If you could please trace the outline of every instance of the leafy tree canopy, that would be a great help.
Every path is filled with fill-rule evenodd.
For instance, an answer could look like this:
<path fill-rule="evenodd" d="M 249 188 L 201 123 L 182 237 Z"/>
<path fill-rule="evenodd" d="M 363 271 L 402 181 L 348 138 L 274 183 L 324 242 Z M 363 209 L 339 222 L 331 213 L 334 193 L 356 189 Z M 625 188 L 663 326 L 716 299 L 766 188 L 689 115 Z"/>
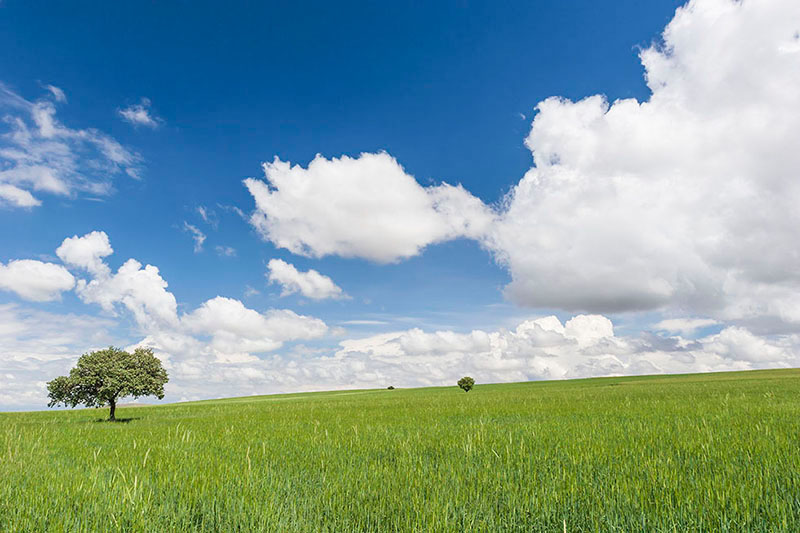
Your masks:
<path fill-rule="evenodd" d="M 155 396 L 161 400 L 164 396 L 164 385 L 168 380 L 168 375 L 150 348 L 137 348 L 131 353 L 112 347 L 108 348 L 85 354 L 80 357 L 76 366 L 70 370 L 69 376 L 60 376 L 47 383 L 50 401 L 49 407 L 61 404 L 71 407 L 81 404 L 91 407 L 111 406 L 109 420 L 115 420 L 115 410 L 117 401 L 124 397 Z"/>
<path fill-rule="evenodd" d="M 466 392 L 468 392 L 473 388 L 475 383 L 474 379 L 466 375 L 457 382 L 458 386 Z"/>

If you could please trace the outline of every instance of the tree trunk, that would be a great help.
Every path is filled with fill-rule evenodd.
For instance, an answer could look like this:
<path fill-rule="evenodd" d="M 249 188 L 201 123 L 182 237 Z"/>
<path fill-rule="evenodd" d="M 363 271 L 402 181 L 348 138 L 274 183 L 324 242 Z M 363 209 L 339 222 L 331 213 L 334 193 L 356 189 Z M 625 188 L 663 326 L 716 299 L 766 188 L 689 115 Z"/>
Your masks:
<path fill-rule="evenodd" d="M 111 400 L 110 403 L 110 412 L 109 421 L 114 421 L 116 420 L 115 415 L 116 404 L 115 400 Z"/>

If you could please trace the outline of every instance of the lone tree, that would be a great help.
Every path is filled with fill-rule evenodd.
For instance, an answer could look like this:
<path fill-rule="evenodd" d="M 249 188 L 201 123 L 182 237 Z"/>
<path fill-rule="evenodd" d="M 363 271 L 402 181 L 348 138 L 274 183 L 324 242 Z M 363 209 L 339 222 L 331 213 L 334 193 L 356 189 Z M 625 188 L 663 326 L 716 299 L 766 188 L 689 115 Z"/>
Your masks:
<path fill-rule="evenodd" d="M 458 386 L 466 392 L 468 392 L 473 388 L 475 383 L 474 379 L 466 375 L 457 382 Z"/>
<path fill-rule="evenodd" d="M 76 366 L 70 370 L 69 376 L 60 376 L 47 383 L 50 401 L 49 408 L 59 404 L 71 407 L 81 404 L 91 407 L 102 407 L 106 405 L 110 407 L 109 421 L 115 421 L 116 404 L 119 399 L 130 396 L 135 398 L 153 395 L 160 399 L 164 398 L 164 385 L 169 379 L 160 361 L 149 348 L 136 348 L 132 354 L 113 347 L 85 354 L 80 357 Z"/>

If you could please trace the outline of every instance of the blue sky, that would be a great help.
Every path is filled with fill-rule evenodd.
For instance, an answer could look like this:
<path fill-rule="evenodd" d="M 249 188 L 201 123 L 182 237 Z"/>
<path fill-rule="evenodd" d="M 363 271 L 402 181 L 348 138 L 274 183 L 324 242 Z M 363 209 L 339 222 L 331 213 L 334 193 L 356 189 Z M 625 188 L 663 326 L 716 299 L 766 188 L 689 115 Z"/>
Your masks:
<path fill-rule="evenodd" d="M 168 399 L 322 388 L 449 383 L 463 367 L 490 381 L 685 370 L 709 370 L 797 364 L 797 273 L 791 268 L 792 226 L 794 215 L 774 202 L 796 196 L 797 159 L 786 154 L 794 132 L 766 146 L 761 123 L 779 116 L 790 133 L 793 98 L 771 82 L 754 92 L 750 75 L 791 85 L 797 10 L 788 2 L 695 1 L 675 13 L 682 2 L 537 2 L 495 3 L 259 5 L 245 3 L 57 4 L 8 0 L 0 4 L 0 97 L 3 183 L 28 192 L 39 205 L 0 202 L 0 260 L 7 268 L 0 297 L 10 323 L 26 323 L 0 339 L 6 360 L 0 407 L 37 406 L 50 371 L 65 372 L 76 356 L 103 341 L 128 347 L 145 341 L 175 369 Z M 76 285 L 32 299 L 14 288 L 37 277 L 30 262 L 9 269 L 14 260 L 34 260 L 64 268 L 76 280 L 96 278 L 78 258 L 55 252 L 65 239 L 104 231 L 114 253 L 102 255 L 112 276 L 128 258 L 157 267 L 177 305 L 170 327 L 135 314 L 136 305 L 148 306 L 149 293 L 119 287 L 89 296 Z M 226 355 L 218 339 L 241 334 L 187 318 L 219 295 L 260 315 L 279 308 L 324 322 L 327 331 L 277 340 L 267 331 L 254 352 L 239 344 Z M 61 193 L 46 189 L 38 177 L 19 178 L 27 159 L 9 152 L 17 118 L 43 143 L 60 138 L 72 164 Z M 530 321 L 531 328 L 567 335 L 557 350 L 495 366 L 474 358 L 509 358 L 504 350 L 459 338 L 475 330 L 501 336 Z M 298 280 L 312 269 L 341 289 L 347 298 L 313 298 L 266 279 L 274 258 L 294 266 Z M 263 210 L 243 179 L 269 180 L 260 166 L 277 158 L 300 167 L 273 172 L 309 186 L 299 192 L 271 185 L 275 202 Z M 58 323 L 64 315 L 102 321 L 103 338 L 59 340 L 58 331 L 37 338 L 35 320 Z M 392 192 L 404 175 L 417 183 L 389 195 L 381 210 L 358 194 L 368 182 Z M 398 232 L 376 249 L 369 232 L 378 218 L 394 213 L 396 201 Z M 442 183 L 462 186 L 462 195 L 419 209 L 415 201 L 438 194 Z M 203 344 L 204 357 L 168 345 L 163 336 L 181 334 Z M 611 320 L 619 347 L 587 349 L 586 338 L 601 339 Z M 709 131 L 730 131 L 730 118 L 748 106 L 734 137 L 708 140 Z M 600 321 L 573 335 L 561 330 L 577 314 Z M 48 137 L 33 115 L 38 108 L 56 119 L 57 132 Z M 128 159 L 114 161 L 101 152 L 103 139 L 115 141 Z M 398 335 L 419 329 L 426 337 L 417 353 Z M 190 368 L 213 373 L 232 375 L 209 388 Z M 768 191 L 755 208 L 775 213 L 751 221 L 753 191 Z M 276 378 L 291 364 L 309 371 L 286 382 Z M 330 195 L 331 213 L 320 215 L 314 195 Z M 743 184 L 741 194 L 717 194 L 732 178 Z M 427 230 L 413 229 L 425 213 L 434 215 Z M 330 164 L 305 172 L 317 153 Z M 767 44 L 763 58 L 740 47 Z M 370 168 L 362 153 L 385 155 Z M 354 350 L 348 343 L 367 338 L 373 343 Z M 206 237 L 196 247 L 189 225 Z M 556 315 L 561 325 L 531 322 Z M 413 243 L 414 253 L 401 252 L 401 240 Z M 526 354 L 544 348 L 530 339 Z M 765 358 L 746 355 L 760 351 L 776 354 Z M 481 205 L 466 211 L 467 197 Z M 294 233 L 306 225 L 312 238 Z M 466 230 L 452 216 L 468 218 Z"/>
<path fill-rule="evenodd" d="M 96 127 L 143 156 L 142 180 L 115 179 L 116 193 L 93 205 L 80 198 L 51 201 L 42 209 L 23 212 L 0 210 L 4 260 L 52 252 L 64 237 L 101 228 L 111 236 L 120 261 L 130 256 L 159 266 L 180 301 L 196 305 L 214 294 L 241 295 L 246 284 L 263 289 L 263 266 L 269 258 L 291 255 L 257 239 L 234 213 L 222 211 L 217 204 L 252 210 L 252 201 L 240 180 L 260 174 L 260 163 L 276 157 L 306 165 L 317 153 L 330 157 L 379 150 L 391 152 L 421 184 L 444 181 L 460 184 L 487 202 L 497 202 L 530 166 L 530 152 L 522 145 L 536 102 L 555 94 L 578 98 L 600 91 L 612 98 L 647 95 L 636 47 L 648 45 L 671 16 L 677 3 L 647 4 L 628 2 L 613 9 L 593 2 L 562 4 L 521 2 L 500 11 L 491 5 L 441 4 L 434 7 L 318 4 L 312 7 L 234 5 L 221 10 L 218 5 L 139 6 L 135 11 L 105 5 L 59 6 L 44 20 L 36 3 L 9 2 L 3 5 L 1 40 L 3 83 L 31 101 L 43 96 L 43 83 L 64 88 L 70 101 L 59 108 L 59 118 L 73 127 Z M 446 250 L 432 250 L 401 268 L 377 267 L 362 261 L 294 259 L 299 267 L 321 270 L 355 293 L 384 307 L 383 312 L 400 314 L 502 302 L 498 289 L 508 278 L 475 244 L 449 243 Z M 219 230 L 202 228 L 209 236 L 206 253 L 193 254 L 190 237 L 180 229 L 185 220 L 201 227 L 196 206 L 212 208 L 220 218 Z M 165 123 L 157 129 L 134 128 L 120 119 L 116 109 L 137 103 L 145 96 Z M 238 251 L 235 259 L 215 257 L 215 245 L 232 246 Z M 358 313 L 359 309 L 337 309 L 331 312 Z M 207 284 L 210 275 L 216 278 L 211 292 Z M 54 221 L 63 231 L 52 235 Z"/>

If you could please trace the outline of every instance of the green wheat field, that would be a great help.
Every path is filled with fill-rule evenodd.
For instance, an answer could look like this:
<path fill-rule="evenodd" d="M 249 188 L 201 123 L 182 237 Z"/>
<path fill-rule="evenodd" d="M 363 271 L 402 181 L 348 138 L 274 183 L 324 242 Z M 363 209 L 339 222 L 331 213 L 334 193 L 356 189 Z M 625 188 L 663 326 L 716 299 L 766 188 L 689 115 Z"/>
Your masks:
<path fill-rule="evenodd" d="M 476 386 L 469 394 L 454 387 L 294 394 L 117 409 L 125 423 L 100 422 L 108 410 L 82 410 L 0 414 L 0 531 L 282 532 L 411 531 L 710 531 L 800 531 L 800 369 L 692 375 L 634 377 Z"/>

